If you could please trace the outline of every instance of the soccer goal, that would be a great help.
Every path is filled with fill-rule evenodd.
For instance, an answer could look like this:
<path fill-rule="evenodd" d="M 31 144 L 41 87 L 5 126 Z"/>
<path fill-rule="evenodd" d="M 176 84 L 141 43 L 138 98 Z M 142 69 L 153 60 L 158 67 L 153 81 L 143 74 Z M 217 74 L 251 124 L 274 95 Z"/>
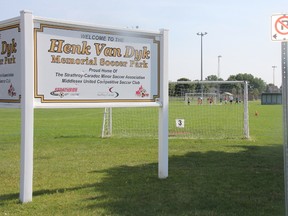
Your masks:
<path fill-rule="evenodd" d="M 218 81 L 214 82 L 210 81 L 202 82 L 176 82 L 172 83 L 175 89 L 169 93 L 169 138 L 202 139 L 236 139 L 249 138 L 248 92 L 248 84 L 243 81 Z M 157 138 L 158 130 L 158 109 L 151 107 L 142 107 L 138 108 L 113 108 L 113 116 L 112 113 L 112 108 L 105 108 L 103 116 L 102 138 L 111 136 L 118 137 L 134 137 Z M 199 98 L 203 101 L 200 104 Z"/>
<path fill-rule="evenodd" d="M 102 132 L 101 136 L 102 138 L 109 137 L 112 135 L 112 109 L 110 106 L 109 108 L 105 108 L 104 110 L 103 121 L 102 128 Z"/>
<path fill-rule="evenodd" d="M 158 138 L 158 116 L 159 112 L 157 107 L 137 107 L 133 108 L 105 108 L 103 115 L 102 131 L 101 136 L 102 138 L 114 136 L 112 137 L 131 138 L 129 137 Z M 113 114 L 111 113 L 113 109 Z"/>
<path fill-rule="evenodd" d="M 176 137 L 202 139 L 228 139 L 249 138 L 249 126 L 248 103 L 248 86 L 247 82 L 241 81 L 198 81 L 192 82 L 182 81 L 169 84 L 174 87 L 174 91 L 170 91 L 169 106 L 169 129 L 170 137 Z M 180 126 L 176 123 L 180 120 L 186 124 Z"/>

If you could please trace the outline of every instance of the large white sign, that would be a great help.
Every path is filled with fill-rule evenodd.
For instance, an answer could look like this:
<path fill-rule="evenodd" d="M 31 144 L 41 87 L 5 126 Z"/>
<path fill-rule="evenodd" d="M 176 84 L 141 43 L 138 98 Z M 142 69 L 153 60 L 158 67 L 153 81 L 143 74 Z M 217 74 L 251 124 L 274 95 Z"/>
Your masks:
<path fill-rule="evenodd" d="M 39 17 L 35 18 L 30 11 L 21 11 L 19 17 L 0 22 L 0 102 L 0 107 L 21 107 L 21 158 L 20 181 L 20 192 L 19 197 L 21 202 L 31 202 L 33 191 L 33 159 L 34 125 L 34 108 L 89 108 L 112 107 L 159 107 L 158 140 L 159 149 L 158 158 L 158 178 L 168 178 L 168 34 L 168 30 L 163 29 L 157 32 L 137 31 L 124 29 L 108 28 L 76 23 L 59 21 Z"/>
<path fill-rule="evenodd" d="M 40 98 L 42 103 L 96 102 L 154 102 L 159 96 L 159 40 L 156 36 L 124 33 L 123 35 L 116 31 L 106 32 L 99 30 L 73 28 L 69 28 L 62 26 L 36 24 L 34 38 L 35 36 L 35 98 Z"/>
<path fill-rule="evenodd" d="M 279 14 L 275 15 L 272 15 L 271 20 L 271 24 L 272 24 L 271 28 L 272 38 L 271 36 L 272 41 L 288 41 L 288 15 L 284 14 Z"/>
<path fill-rule="evenodd" d="M 20 67 L 21 63 L 20 52 L 20 31 L 19 24 L 7 26 L 0 28 L 0 87 L 0 103 L 20 103 L 21 91 L 20 93 L 21 87 L 21 78 Z"/>

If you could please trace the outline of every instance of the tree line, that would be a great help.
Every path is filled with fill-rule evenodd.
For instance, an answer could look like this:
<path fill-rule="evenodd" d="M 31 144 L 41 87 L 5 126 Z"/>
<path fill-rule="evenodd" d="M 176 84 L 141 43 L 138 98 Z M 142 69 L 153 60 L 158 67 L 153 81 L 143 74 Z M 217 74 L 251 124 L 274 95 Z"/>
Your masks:
<path fill-rule="evenodd" d="M 225 89 L 225 91 L 229 92 L 236 95 L 241 91 L 241 84 L 218 84 L 220 85 L 212 84 L 201 84 L 197 83 L 189 84 L 177 83 L 169 82 L 169 96 L 179 96 L 183 95 L 188 92 L 211 92 L 211 88 L 216 93 L 224 93 L 219 89 Z M 240 73 L 236 75 L 230 75 L 226 81 L 248 81 L 248 89 L 249 99 L 256 100 L 260 98 L 262 93 L 267 92 L 281 92 L 281 89 L 276 86 L 272 84 L 266 84 L 261 78 L 255 77 L 251 74 L 244 73 Z M 221 78 L 219 78 L 215 75 L 210 75 L 205 78 L 205 81 L 225 81 Z M 192 81 L 187 78 L 181 78 L 176 81 Z M 199 81 L 198 79 L 193 81 Z"/>

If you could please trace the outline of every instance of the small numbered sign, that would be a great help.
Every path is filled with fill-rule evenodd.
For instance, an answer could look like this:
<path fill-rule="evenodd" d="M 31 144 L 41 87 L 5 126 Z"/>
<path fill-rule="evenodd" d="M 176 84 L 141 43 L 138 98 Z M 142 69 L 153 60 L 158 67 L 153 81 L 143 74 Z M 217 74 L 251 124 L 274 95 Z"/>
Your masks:
<path fill-rule="evenodd" d="M 284 14 L 280 14 L 276 15 L 272 15 L 271 20 L 272 27 L 271 25 L 272 38 L 271 36 L 272 41 L 288 41 L 288 15 Z"/>
<path fill-rule="evenodd" d="M 179 128 L 184 128 L 184 119 L 176 119 L 176 127 Z"/>

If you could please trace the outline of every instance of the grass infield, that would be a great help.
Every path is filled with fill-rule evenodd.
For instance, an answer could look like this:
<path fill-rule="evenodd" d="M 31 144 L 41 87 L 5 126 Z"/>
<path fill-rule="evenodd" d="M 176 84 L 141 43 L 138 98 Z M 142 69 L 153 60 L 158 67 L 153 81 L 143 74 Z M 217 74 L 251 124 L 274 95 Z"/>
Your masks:
<path fill-rule="evenodd" d="M 263 106 L 258 102 L 250 102 L 249 106 L 250 118 L 250 140 L 240 139 L 169 139 L 169 178 L 162 180 L 158 180 L 158 139 L 148 137 L 132 138 L 100 138 L 103 114 L 103 109 L 35 109 L 33 197 L 33 203 L 19 204 L 20 152 L 20 109 L 0 109 L 0 215 L 123 215 L 154 215 L 236 216 L 284 215 L 283 141 L 282 128 L 282 107 L 278 105 Z"/>

